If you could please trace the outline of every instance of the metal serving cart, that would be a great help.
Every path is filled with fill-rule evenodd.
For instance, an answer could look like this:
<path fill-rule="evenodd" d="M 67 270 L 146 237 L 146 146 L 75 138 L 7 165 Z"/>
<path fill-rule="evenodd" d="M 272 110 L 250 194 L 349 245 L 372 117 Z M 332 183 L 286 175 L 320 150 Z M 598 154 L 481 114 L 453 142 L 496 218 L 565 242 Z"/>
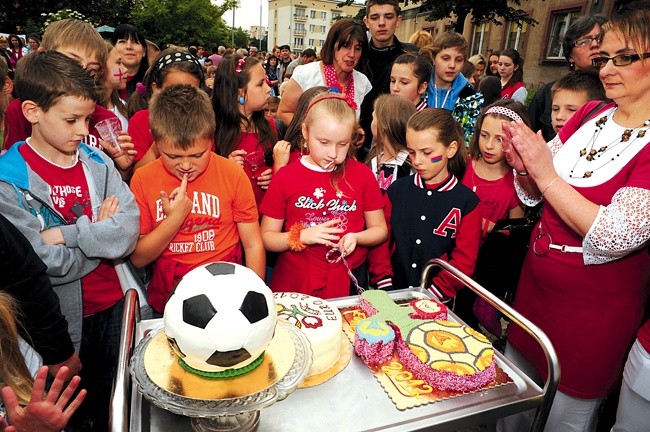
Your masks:
<path fill-rule="evenodd" d="M 297 390 L 282 401 L 262 410 L 258 428 L 259 432 L 318 431 L 451 431 L 493 421 L 512 414 L 532 409 L 536 411 L 531 431 L 538 432 L 543 430 L 560 378 L 559 362 L 551 342 L 541 330 L 524 317 L 473 280 L 443 260 L 433 259 L 428 262 L 422 274 L 422 283 L 419 289 L 391 291 L 390 295 L 395 301 L 427 296 L 426 282 L 432 269 L 439 267 L 448 272 L 530 334 L 543 349 L 547 361 L 548 377 L 543 386 L 539 386 L 500 353 L 495 351 L 497 365 L 514 381 L 507 385 L 483 390 L 401 411 L 396 408 L 362 360 L 354 355 L 346 368 L 328 381 L 318 386 Z M 134 348 L 148 330 L 162 327 L 162 320 L 140 320 L 137 292 L 129 290 L 126 295 L 118 368 L 111 404 L 111 432 L 134 432 L 191 431 L 190 420 L 157 407 L 142 397 L 131 383 L 128 364 Z M 334 306 L 341 308 L 358 304 L 358 296 L 327 300 Z M 450 313 L 456 321 L 461 321 Z"/>

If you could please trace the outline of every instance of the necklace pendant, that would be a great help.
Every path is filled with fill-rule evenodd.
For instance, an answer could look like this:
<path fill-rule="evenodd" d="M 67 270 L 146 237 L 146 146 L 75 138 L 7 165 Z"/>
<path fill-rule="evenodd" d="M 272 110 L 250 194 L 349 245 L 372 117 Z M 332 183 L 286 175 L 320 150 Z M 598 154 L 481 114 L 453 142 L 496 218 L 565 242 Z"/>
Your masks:
<path fill-rule="evenodd" d="M 586 171 L 583 176 L 583 178 L 590 178 L 592 174 L 592 171 Z"/>
<path fill-rule="evenodd" d="M 630 138 L 632 133 L 632 129 L 626 129 L 623 133 L 621 137 L 621 142 L 628 142 Z"/>
<path fill-rule="evenodd" d="M 592 161 L 594 158 L 592 154 L 591 153 L 587 155 L 586 158 L 587 161 Z"/>
<path fill-rule="evenodd" d="M 646 131 L 648 130 L 639 130 L 637 134 L 638 139 L 639 138 L 643 138 L 646 134 Z"/>
<path fill-rule="evenodd" d="M 603 116 L 598 120 L 596 122 L 596 126 L 599 127 L 603 125 L 603 124 L 607 122 L 607 116 Z"/>
<path fill-rule="evenodd" d="M 597 151 L 600 152 L 605 152 L 607 150 L 607 146 L 603 146 Z"/>
<path fill-rule="evenodd" d="M 591 149 L 589 153 L 590 154 L 588 155 L 594 157 L 592 156 L 596 155 L 597 151 L 595 149 Z"/>
<path fill-rule="evenodd" d="M 584 148 L 580 150 L 580 156 L 584 156 L 586 153 L 586 148 Z"/>

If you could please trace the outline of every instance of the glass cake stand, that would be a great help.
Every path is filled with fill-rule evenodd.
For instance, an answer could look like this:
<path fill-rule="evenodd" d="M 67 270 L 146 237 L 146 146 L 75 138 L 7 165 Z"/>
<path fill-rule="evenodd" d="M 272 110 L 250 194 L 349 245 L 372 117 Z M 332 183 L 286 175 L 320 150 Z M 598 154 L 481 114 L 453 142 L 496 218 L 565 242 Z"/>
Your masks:
<path fill-rule="evenodd" d="M 305 378 L 311 365 L 311 348 L 306 336 L 296 327 L 288 323 L 278 322 L 278 326 L 287 333 L 295 348 L 295 355 L 287 372 L 269 387 L 257 392 L 233 398 L 205 399 L 189 397 L 169 391 L 161 387 L 149 376 L 145 363 L 145 355 L 147 348 L 162 329 L 152 331 L 142 339 L 134 350 L 130 363 L 130 372 L 139 392 L 147 399 L 161 408 L 176 414 L 190 417 L 193 430 L 197 432 L 223 431 L 252 431 L 258 426 L 260 415 L 260 410 L 286 398 Z M 213 385 L 219 381 L 205 379 L 207 385 Z"/>

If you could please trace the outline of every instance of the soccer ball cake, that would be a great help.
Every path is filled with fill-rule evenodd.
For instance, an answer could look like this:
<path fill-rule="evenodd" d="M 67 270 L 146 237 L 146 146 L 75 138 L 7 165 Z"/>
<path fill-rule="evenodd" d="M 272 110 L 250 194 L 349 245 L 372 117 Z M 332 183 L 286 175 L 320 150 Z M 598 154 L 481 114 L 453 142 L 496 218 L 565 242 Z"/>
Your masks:
<path fill-rule="evenodd" d="M 180 359 L 181 365 L 188 370 L 208 377 L 219 378 L 237 376 L 252 370 L 262 362 L 263 354 L 273 337 L 277 320 L 272 292 L 252 270 L 237 264 L 222 262 L 216 262 L 193 269 L 183 277 L 170 296 L 164 311 L 164 330 L 170 344 Z"/>

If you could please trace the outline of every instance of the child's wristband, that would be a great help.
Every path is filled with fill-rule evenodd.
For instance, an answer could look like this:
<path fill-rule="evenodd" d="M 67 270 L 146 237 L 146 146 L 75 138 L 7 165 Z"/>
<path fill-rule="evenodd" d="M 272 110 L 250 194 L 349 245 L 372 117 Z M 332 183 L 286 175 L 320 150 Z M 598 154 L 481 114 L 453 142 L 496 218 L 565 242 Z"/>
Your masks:
<path fill-rule="evenodd" d="M 297 222 L 292 225 L 289 231 L 288 240 L 287 242 L 290 250 L 294 252 L 300 252 L 306 249 L 308 247 L 300 241 L 300 235 L 301 231 L 305 228 L 302 224 Z"/>

